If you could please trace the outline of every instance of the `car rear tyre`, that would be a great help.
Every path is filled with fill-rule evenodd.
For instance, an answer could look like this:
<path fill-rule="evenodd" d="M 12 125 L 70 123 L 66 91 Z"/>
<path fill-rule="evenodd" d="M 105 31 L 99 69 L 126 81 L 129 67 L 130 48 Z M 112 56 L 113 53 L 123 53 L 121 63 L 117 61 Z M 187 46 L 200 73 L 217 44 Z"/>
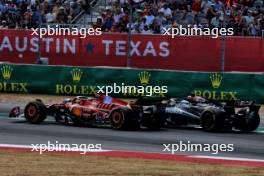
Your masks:
<path fill-rule="evenodd" d="M 207 110 L 202 113 L 201 120 L 201 125 L 204 131 L 217 131 L 221 130 L 221 124 L 217 118 L 217 116 L 214 112 L 210 111 Z"/>
<path fill-rule="evenodd" d="M 239 127 L 238 126 L 239 130 L 243 131 L 247 131 L 247 132 L 256 130 L 258 127 L 260 123 L 260 116 L 257 114 L 251 116 L 250 115 L 246 115 L 242 117 L 241 118 L 239 121 L 239 125 L 238 123 Z"/>
<path fill-rule="evenodd" d="M 162 111 L 158 111 L 160 112 L 156 112 L 152 114 L 149 114 L 149 117 L 145 117 L 145 119 L 148 119 L 145 125 L 148 128 L 152 130 L 158 130 L 162 128 L 165 124 L 164 112 Z"/>
<path fill-rule="evenodd" d="M 112 128 L 117 130 L 124 129 L 125 125 L 125 116 L 123 111 L 121 110 L 114 110 L 111 114 L 110 118 L 111 122 L 111 124 Z"/>
<path fill-rule="evenodd" d="M 164 126 L 165 122 L 166 121 L 164 121 L 159 117 L 152 117 L 151 122 L 150 121 L 147 125 L 146 123 L 146 127 L 150 129 L 151 130 L 158 130 L 162 128 Z"/>
<path fill-rule="evenodd" d="M 139 123 L 131 118 L 129 117 L 130 113 L 130 111 L 125 109 L 116 109 L 114 110 L 113 110 L 110 116 L 111 127 L 116 130 L 122 130 L 127 129 L 134 130 L 139 128 Z"/>
<path fill-rule="evenodd" d="M 27 104 L 24 110 L 24 114 L 27 121 L 33 124 L 37 124 L 40 123 L 45 120 L 47 113 L 46 115 L 47 111 L 46 113 L 46 107 L 42 102 L 38 101 L 33 101 L 35 102 L 31 102 Z"/>

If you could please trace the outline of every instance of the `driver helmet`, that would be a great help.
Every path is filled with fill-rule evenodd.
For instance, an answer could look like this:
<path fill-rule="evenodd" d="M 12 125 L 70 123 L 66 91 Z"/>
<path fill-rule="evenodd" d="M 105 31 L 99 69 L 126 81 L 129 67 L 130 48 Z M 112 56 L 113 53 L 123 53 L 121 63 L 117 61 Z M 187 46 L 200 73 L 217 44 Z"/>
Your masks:
<path fill-rule="evenodd" d="M 200 102 L 204 102 L 205 100 L 205 99 L 199 96 L 196 96 L 196 95 L 192 93 L 192 94 L 187 97 L 187 100 L 191 102 L 197 102 L 195 103 Z"/>

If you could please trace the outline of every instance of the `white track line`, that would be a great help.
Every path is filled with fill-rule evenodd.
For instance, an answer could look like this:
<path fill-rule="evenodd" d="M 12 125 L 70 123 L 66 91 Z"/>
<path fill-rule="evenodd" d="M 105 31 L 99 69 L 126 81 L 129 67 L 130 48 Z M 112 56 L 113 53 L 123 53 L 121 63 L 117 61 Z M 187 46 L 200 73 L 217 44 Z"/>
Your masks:
<path fill-rule="evenodd" d="M 0 147 L 16 148 L 28 149 L 32 149 L 33 147 L 29 145 L 23 145 L 9 144 L 0 144 Z"/>
<path fill-rule="evenodd" d="M 187 157 L 196 158 L 213 159 L 219 159 L 226 160 L 241 161 L 248 161 L 259 162 L 263 162 L 264 164 L 264 160 L 258 159 L 241 158 L 233 157 L 229 157 L 213 156 L 209 156 L 197 155 L 194 155 L 190 156 Z"/>
<path fill-rule="evenodd" d="M 190 158 L 205 159 L 219 159 L 224 160 L 237 161 L 254 162 L 259 162 L 264 163 L 264 160 L 258 159 L 241 158 L 233 157 L 229 157 L 213 156 L 195 155 L 189 155 L 191 156 L 186 155 L 186 157 Z M 76 150 L 76 148 L 70 148 L 70 150 L 52 150 L 50 151 L 64 152 L 62 151 L 71 152 L 83 152 L 87 153 L 92 152 L 105 152 L 114 151 L 112 150 L 87 150 L 89 151 L 81 150 Z M 7 144 L 0 144 L 0 148 L 3 147 L 9 148 L 29 149 L 33 149 L 33 146 L 29 145 L 25 145 Z M 46 148 L 46 151 L 42 151 L 42 153 L 47 152 L 51 152 L 47 150 L 50 148 Z M 39 147 L 38 149 L 40 149 Z M 51 147 L 50 149 L 52 149 Z M 35 152 L 37 152 L 36 150 Z"/>

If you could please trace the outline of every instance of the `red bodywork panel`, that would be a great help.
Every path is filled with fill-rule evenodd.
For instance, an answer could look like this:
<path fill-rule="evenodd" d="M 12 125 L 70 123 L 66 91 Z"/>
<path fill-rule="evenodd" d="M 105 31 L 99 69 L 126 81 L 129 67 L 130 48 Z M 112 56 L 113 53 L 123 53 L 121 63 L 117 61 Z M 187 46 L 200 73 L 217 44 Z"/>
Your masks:
<path fill-rule="evenodd" d="M 117 107 L 124 106 L 129 107 L 129 103 L 125 101 L 107 96 L 103 95 L 101 95 L 94 98 L 79 98 L 77 97 L 72 100 L 68 102 L 62 102 L 58 104 L 54 104 L 48 107 L 54 106 L 57 108 L 68 109 L 71 113 L 77 117 L 81 117 L 92 118 L 96 116 L 98 116 L 106 118 L 107 114 L 113 109 Z"/>

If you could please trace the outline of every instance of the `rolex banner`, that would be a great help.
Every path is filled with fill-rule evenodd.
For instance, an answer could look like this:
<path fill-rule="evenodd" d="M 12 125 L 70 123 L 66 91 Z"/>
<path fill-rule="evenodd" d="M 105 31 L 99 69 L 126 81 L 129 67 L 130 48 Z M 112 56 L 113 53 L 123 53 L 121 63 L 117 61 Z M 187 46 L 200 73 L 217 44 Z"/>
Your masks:
<path fill-rule="evenodd" d="M 264 74 L 220 73 L 183 72 L 150 70 L 128 69 L 100 68 L 50 66 L 28 65 L 18 65 L 0 64 L 0 92 L 13 93 L 38 94 L 69 95 L 82 95 L 91 96 L 95 94 L 99 91 L 104 92 L 108 91 L 109 95 L 127 98 L 135 98 L 143 96 L 168 97 L 184 97 L 191 92 L 201 96 L 216 100 L 234 100 L 238 99 L 249 100 L 255 100 L 260 103 L 264 103 Z M 129 91 L 122 91 L 125 86 L 134 87 Z M 138 91 L 143 88 L 146 91 Z"/>

